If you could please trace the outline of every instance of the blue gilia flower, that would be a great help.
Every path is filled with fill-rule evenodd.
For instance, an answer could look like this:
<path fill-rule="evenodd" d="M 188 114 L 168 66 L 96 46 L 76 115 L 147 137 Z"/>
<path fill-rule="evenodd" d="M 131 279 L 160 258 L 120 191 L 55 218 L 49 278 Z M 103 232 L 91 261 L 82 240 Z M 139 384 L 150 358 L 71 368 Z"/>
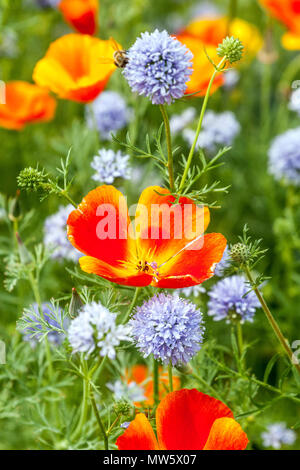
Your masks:
<path fill-rule="evenodd" d="M 228 247 L 226 247 L 221 260 L 215 267 L 214 274 L 219 277 L 221 277 L 224 275 L 224 271 L 229 267 L 231 263 L 231 259 L 230 254 Z"/>
<path fill-rule="evenodd" d="M 235 275 L 221 280 L 208 292 L 210 299 L 208 303 L 208 315 L 212 316 L 215 321 L 226 319 L 228 323 L 231 320 L 239 319 L 242 323 L 246 321 L 253 321 L 253 317 L 255 313 L 256 309 L 260 307 L 259 302 L 254 292 L 249 290 L 249 286 L 243 276 Z"/>
<path fill-rule="evenodd" d="M 200 296 L 199 295 L 206 292 L 206 289 L 201 285 L 194 285 L 196 286 L 192 286 L 184 288 L 176 289 L 173 294 L 178 296 L 182 295 L 187 298 L 192 297 L 192 296 L 196 298 Z"/>
<path fill-rule="evenodd" d="M 55 307 L 47 303 L 42 303 L 42 311 L 43 315 L 42 318 L 38 306 L 35 302 L 31 307 L 31 309 L 25 309 L 21 319 L 18 323 L 18 330 L 20 330 L 23 335 L 23 339 L 29 342 L 34 348 L 43 336 L 47 336 L 49 342 L 54 345 L 57 346 L 61 345 L 65 338 L 64 330 L 68 327 L 68 318 L 63 319 L 63 315 L 62 311 L 59 307 Z"/>
<path fill-rule="evenodd" d="M 170 119 L 170 129 L 172 134 L 177 134 L 185 129 L 188 125 L 192 124 L 196 116 L 196 109 L 192 107 L 189 107 L 183 111 L 180 115 L 173 115 Z"/>
<path fill-rule="evenodd" d="M 276 137 L 273 141 L 269 150 L 269 167 L 270 173 L 274 176 L 276 180 L 283 180 L 288 183 L 298 186 L 300 185 L 300 127 L 292 129 Z"/>
<path fill-rule="evenodd" d="M 88 127 L 92 129 L 96 126 L 102 138 L 107 140 L 111 140 L 111 132 L 115 132 L 125 127 L 131 119 L 131 112 L 122 96 L 118 93 L 110 91 L 104 91 L 93 101 L 89 107 L 86 107 L 86 118 Z"/>
<path fill-rule="evenodd" d="M 120 178 L 129 179 L 131 175 L 131 169 L 129 165 L 129 161 L 130 157 L 121 153 L 120 151 L 115 152 L 110 149 L 100 149 L 97 156 L 94 156 L 91 166 L 96 173 L 91 177 L 96 181 L 103 183 L 112 184 L 116 178 Z"/>
<path fill-rule="evenodd" d="M 186 363 L 200 350 L 203 339 L 204 329 L 202 315 L 193 303 L 176 296 L 161 294 L 153 297 L 141 306 L 136 308 L 136 312 L 130 322 L 132 329 L 132 334 L 138 348 L 145 358 L 152 354 L 157 359 L 166 364 L 172 363 L 174 365 L 182 363 Z"/>
<path fill-rule="evenodd" d="M 99 352 L 100 356 L 107 356 L 111 359 L 115 359 L 116 353 L 115 348 L 119 345 L 121 341 L 128 341 L 132 340 L 129 336 L 130 330 L 129 326 L 116 325 L 116 314 L 112 313 L 100 303 L 93 302 L 84 306 L 78 316 L 72 320 L 68 332 L 68 338 L 71 346 L 74 353 L 78 352 L 82 352 L 89 356 L 96 348 Z"/>
<path fill-rule="evenodd" d="M 67 220 L 69 215 L 75 208 L 71 205 L 66 206 L 60 206 L 56 213 L 46 218 L 44 225 L 44 245 L 54 250 L 51 256 L 54 259 L 65 259 L 77 262 L 81 254 L 72 246 L 67 237 Z"/>
<path fill-rule="evenodd" d="M 275 423 L 267 426 L 267 431 L 262 433 L 261 437 L 262 437 L 264 447 L 271 447 L 277 450 L 281 448 L 283 444 L 284 445 L 293 445 L 296 439 L 296 433 L 292 430 L 287 428 L 286 423 Z"/>
<path fill-rule="evenodd" d="M 192 53 L 182 44 L 176 39 L 170 36 L 166 31 L 161 31 L 155 30 L 153 33 L 145 32 L 136 41 L 133 46 L 129 49 L 128 54 L 129 61 L 123 72 L 133 92 L 136 92 L 151 99 L 153 104 L 170 104 L 176 99 L 181 98 L 187 88 L 186 83 L 189 79 L 193 71 L 191 61 L 193 57 Z"/>
<path fill-rule="evenodd" d="M 121 380 L 117 380 L 113 383 L 107 383 L 106 386 L 113 394 L 115 400 L 119 400 L 125 398 L 133 402 L 141 402 L 146 400 L 143 387 L 139 385 L 134 381 L 130 381 L 129 383 L 122 382 Z"/>
<path fill-rule="evenodd" d="M 238 134 L 240 133 L 241 127 L 235 116 L 230 110 L 222 113 L 215 113 L 214 111 L 208 110 L 205 115 L 202 126 L 202 130 L 199 135 L 197 143 L 197 147 L 207 150 L 210 153 L 214 153 L 218 148 L 231 145 Z M 183 132 L 183 136 L 190 146 L 194 141 L 196 133 L 193 129 L 185 129 Z"/>

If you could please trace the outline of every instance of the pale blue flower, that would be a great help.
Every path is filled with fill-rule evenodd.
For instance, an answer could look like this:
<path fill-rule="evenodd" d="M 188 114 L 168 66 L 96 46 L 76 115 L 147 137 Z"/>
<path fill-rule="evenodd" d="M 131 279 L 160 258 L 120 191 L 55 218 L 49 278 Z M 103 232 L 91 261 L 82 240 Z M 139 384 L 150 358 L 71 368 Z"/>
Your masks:
<path fill-rule="evenodd" d="M 187 88 L 186 82 L 188 81 L 192 73 L 192 65 L 191 61 L 193 56 L 186 46 L 182 44 L 176 39 L 170 36 L 166 31 L 161 31 L 156 30 L 152 33 L 146 32 L 142 34 L 128 51 L 128 57 L 129 61 L 123 72 L 133 92 L 150 98 L 153 104 L 171 104 L 174 100 L 182 97 Z"/>
<path fill-rule="evenodd" d="M 182 131 L 190 124 L 192 124 L 195 119 L 196 115 L 196 109 L 192 107 L 189 107 L 179 115 L 173 115 L 170 119 L 170 125 L 171 133 L 173 134 L 177 134 Z"/>
<path fill-rule="evenodd" d="M 131 112 L 122 96 L 119 93 L 111 91 L 104 91 L 88 106 L 86 108 L 86 116 L 88 127 L 92 129 L 96 127 L 103 139 L 110 140 L 112 131 L 113 133 L 125 127 L 129 123 L 131 116 Z"/>
<path fill-rule="evenodd" d="M 119 400 L 125 398 L 133 402 L 141 402 L 146 400 L 143 387 L 138 384 L 134 381 L 130 381 L 129 383 L 122 382 L 121 380 L 117 380 L 113 383 L 107 383 L 106 386 L 113 394 L 115 400 Z"/>
<path fill-rule="evenodd" d="M 77 262 L 81 254 L 72 246 L 67 237 L 67 221 L 69 214 L 75 209 L 71 204 L 67 206 L 60 206 L 57 212 L 50 216 L 45 219 L 44 228 L 44 243 L 46 247 L 53 249 L 51 257 L 54 259 L 64 259 L 73 261 Z"/>
<path fill-rule="evenodd" d="M 264 447 L 271 447 L 277 450 L 281 448 L 284 445 L 293 445 L 296 439 L 296 433 L 292 430 L 287 428 L 286 424 L 281 422 L 282 423 L 275 423 L 267 426 L 267 431 L 262 433 L 261 437 L 262 437 Z"/>
<path fill-rule="evenodd" d="M 91 166 L 95 171 L 95 174 L 91 177 L 96 181 L 103 183 L 112 184 L 116 178 L 120 178 L 129 179 L 131 175 L 131 168 L 129 164 L 130 157 L 127 155 L 121 153 L 121 151 L 114 152 L 113 150 L 109 149 L 102 149 L 98 151 L 98 155 L 94 156 Z"/>
<path fill-rule="evenodd" d="M 230 266 L 231 262 L 230 252 L 227 246 L 226 245 L 222 258 L 220 262 L 216 264 L 214 271 L 214 274 L 219 277 L 221 277 L 224 275 L 224 271 Z"/>
<path fill-rule="evenodd" d="M 217 321 L 225 319 L 229 322 L 235 319 L 239 319 L 242 323 L 246 321 L 252 321 L 257 308 L 259 308 L 260 304 L 254 292 L 251 290 L 244 277 L 239 275 L 235 275 L 221 280 L 216 283 L 208 293 L 210 299 L 208 303 L 208 315 L 213 317 L 214 320 Z"/>
<path fill-rule="evenodd" d="M 176 289 L 173 294 L 178 296 L 182 295 L 188 298 L 194 296 L 192 297 L 198 298 L 200 295 L 201 294 L 206 292 L 206 289 L 201 285 L 197 285 L 193 286 L 184 288 Z"/>
<path fill-rule="evenodd" d="M 275 138 L 272 143 L 268 153 L 269 159 L 269 167 L 270 173 L 274 176 L 276 180 L 282 180 L 293 185 L 300 186 L 300 127 L 293 129 L 289 130 Z"/>
<path fill-rule="evenodd" d="M 130 341 L 130 327 L 116 324 L 117 315 L 112 313 L 100 303 L 93 302 L 84 306 L 78 316 L 72 320 L 68 332 L 68 338 L 71 346 L 74 353 L 79 352 L 85 353 L 88 357 L 93 351 L 97 350 L 101 357 L 107 356 L 111 359 L 115 359 L 116 353 L 115 348 L 119 346 L 122 341 Z"/>
<path fill-rule="evenodd" d="M 292 92 L 290 99 L 289 105 L 289 109 L 296 112 L 300 117 L 300 86 L 299 88 Z"/>
<path fill-rule="evenodd" d="M 204 330 L 202 314 L 193 303 L 179 297 L 170 295 L 160 294 L 143 303 L 142 307 L 137 307 L 134 315 L 130 322 L 133 337 L 140 352 L 147 358 L 151 353 L 156 359 L 161 361 L 166 364 L 171 363 L 174 365 L 182 363 L 186 363 L 200 350 L 203 339 Z"/>

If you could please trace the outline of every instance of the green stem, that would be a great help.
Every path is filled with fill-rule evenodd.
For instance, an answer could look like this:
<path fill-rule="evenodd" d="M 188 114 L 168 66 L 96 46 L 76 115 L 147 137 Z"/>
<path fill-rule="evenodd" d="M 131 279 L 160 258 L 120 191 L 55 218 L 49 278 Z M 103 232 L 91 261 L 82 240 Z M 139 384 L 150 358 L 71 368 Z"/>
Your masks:
<path fill-rule="evenodd" d="M 108 437 L 115 426 L 118 422 L 121 416 L 121 414 L 119 414 L 110 426 L 106 433 L 107 435 Z"/>
<path fill-rule="evenodd" d="M 243 341 L 242 326 L 240 321 L 238 321 L 236 325 L 237 331 L 237 338 L 238 344 L 240 355 L 244 354 L 243 353 Z"/>
<path fill-rule="evenodd" d="M 164 105 L 159 105 L 161 113 L 163 117 L 165 128 L 167 145 L 168 161 L 168 171 L 169 175 L 170 191 L 174 192 L 175 187 L 174 182 L 174 177 L 173 158 L 172 147 L 171 138 L 171 134 L 169 120 L 168 115 L 166 111 L 166 109 Z"/>
<path fill-rule="evenodd" d="M 86 376 L 86 370 L 87 368 L 86 363 L 83 359 L 82 362 L 82 368 L 84 373 L 83 384 L 83 394 L 81 410 L 80 418 L 76 428 L 74 432 L 71 437 L 71 440 L 75 441 L 80 435 L 83 427 L 86 421 L 88 412 L 88 402 L 89 386 L 89 382 L 87 377 Z"/>
<path fill-rule="evenodd" d="M 108 442 L 108 437 L 101 419 L 100 413 L 99 413 L 92 388 L 91 386 L 90 389 L 90 397 L 92 405 L 96 418 L 99 428 L 103 438 L 104 444 L 104 449 L 107 450 L 109 449 Z"/>
<path fill-rule="evenodd" d="M 136 303 L 140 289 L 138 286 L 135 290 L 135 292 L 131 303 L 126 313 L 122 322 L 122 324 L 126 324 L 127 323 L 130 316 Z"/>
<path fill-rule="evenodd" d="M 168 370 L 169 384 L 169 392 L 173 392 L 173 376 L 172 363 L 170 362 L 168 366 Z"/>
<path fill-rule="evenodd" d="M 216 76 L 220 71 L 221 68 L 227 60 L 224 56 L 215 69 L 208 86 L 202 107 L 197 128 L 195 138 L 189 153 L 186 166 L 183 174 L 179 188 L 179 193 L 183 189 L 188 173 L 191 164 L 198 139 L 202 126 L 203 120 L 207 106 L 209 98 L 212 85 Z"/>
<path fill-rule="evenodd" d="M 204 386 L 217 398 L 222 401 L 224 401 L 222 396 L 208 383 L 200 376 L 193 372 L 191 375 L 194 378 L 198 381 Z"/>
<path fill-rule="evenodd" d="M 65 190 L 61 190 L 61 195 L 72 205 L 77 209 L 78 206 L 72 199 L 69 195 L 67 191 Z"/>
<path fill-rule="evenodd" d="M 280 329 L 280 328 L 272 314 L 265 301 L 259 290 L 255 285 L 253 278 L 248 266 L 244 265 L 243 267 L 247 277 L 265 313 L 268 320 L 271 325 L 274 332 L 293 365 L 294 365 L 299 373 L 300 375 L 300 364 L 293 364 L 293 353 L 289 346 Z"/>
<path fill-rule="evenodd" d="M 262 74 L 261 97 L 261 129 L 263 144 L 268 140 L 270 134 L 271 114 L 271 108 L 270 110 L 271 102 L 271 86 L 272 72 L 272 68 L 271 64 L 262 64 Z"/>
<path fill-rule="evenodd" d="M 159 368 L 158 363 L 154 357 L 153 359 L 153 393 L 154 405 L 157 406 L 159 402 Z"/>

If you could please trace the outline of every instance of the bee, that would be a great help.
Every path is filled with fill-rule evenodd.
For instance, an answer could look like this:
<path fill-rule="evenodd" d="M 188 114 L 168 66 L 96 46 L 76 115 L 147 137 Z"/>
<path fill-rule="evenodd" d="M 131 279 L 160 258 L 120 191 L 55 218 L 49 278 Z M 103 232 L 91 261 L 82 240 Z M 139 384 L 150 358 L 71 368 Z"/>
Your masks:
<path fill-rule="evenodd" d="M 111 43 L 112 42 L 114 50 L 115 50 L 113 54 L 113 58 L 109 59 L 110 58 L 103 58 L 101 59 L 101 63 L 113 63 L 116 67 L 121 68 L 125 68 L 128 63 L 129 59 L 128 58 L 127 51 L 125 50 L 120 49 L 116 41 L 112 38 L 110 38 Z"/>

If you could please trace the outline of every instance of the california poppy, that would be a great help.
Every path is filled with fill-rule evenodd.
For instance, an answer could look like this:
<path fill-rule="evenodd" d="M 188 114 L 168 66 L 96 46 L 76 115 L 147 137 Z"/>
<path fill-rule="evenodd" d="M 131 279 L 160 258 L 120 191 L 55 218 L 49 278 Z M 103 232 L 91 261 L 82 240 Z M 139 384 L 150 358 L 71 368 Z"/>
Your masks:
<path fill-rule="evenodd" d="M 190 94 L 199 92 L 199 96 L 205 95 L 210 80 L 214 71 L 214 67 L 209 61 L 206 54 L 207 53 L 212 60 L 217 64 L 220 60 L 216 52 L 216 48 L 205 44 L 200 39 L 184 33 L 176 35 L 176 38 L 190 50 L 193 54 L 193 73 L 190 79 L 186 84 L 187 85 L 186 94 Z M 221 73 L 217 75 L 211 88 L 211 94 L 224 83 L 224 78 Z"/>
<path fill-rule="evenodd" d="M 156 420 L 157 438 L 147 417 L 143 413 L 138 414 L 125 431 L 116 441 L 119 450 L 244 450 L 249 442 L 247 436 L 235 419 L 230 409 L 220 401 L 196 390 L 183 389 L 168 394 L 160 403 L 156 411 Z"/>
<path fill-rule="evenodd" d="M 139 364 L 134 366 L 131 370 L 126 372 L 126 378 L 128 382 L 134 381 L 137 384 L 142 386 L 144 390 L 144 395 L 147 399 L 143 402 L 143 406 L 151 406 L 154 404 L 153 393 L 153 389 L 154 385 L 153 380 L 153 375 L 149 371 L 147 365 Z M 159 401 L 166 395 L 169 386 L 169 382 L 168 373 L 163 371 L 163 367 L 159 367 Z M 180 381 L 179 376 L 173 375 L 173 389 L 176 390 L 180 388 Z M 141 406 L 141 403 L 135 403 L 136 406 Z"/>
<path fill-rule="evenodd" d="M 256 26 L 248 22 L 238 18 L 233 19 L 230 23 L 228 17 L 222 17 L 210 18 L 200 17 L 190 22 L 183 31 L 182 34 L 188 35 L 198 39 L 204 43 L 206 47 L 211 46 L 217 48 L 218 46 L 226 36 L 233 36 L 240 39 L 245 49 L 245 59 L 254 55 L 261 49 L 263 42 L 262 37 Z"/>
<path fill-rule="evenodd" d="M 70 24 L 76 31 L 83 34 L 94 35 L 97 29 L 98 22 L 98 18 L 99 4 L 98 0 L 61 0 L 58 6 L 59 9 L 62 13 L 66 22 Z"/>
<path fill-rule="evenodd" d="M 113 40 L 101 40 L 88 35 L 74 34 L 70 34 L 61 37 L 51 44 L 45 56 L 36 64 L 33 75 L 34 81 L 39 85 L 52 91 L 62 98 L 85 103 L 94 100 L 105 87 L 111 75 L 116 68 L 112 60 L 107 63 L 102 63 L 101 59 L 106 58 L 111 59 L 115 50 Z"/>
<path fill-rule="evenodd" d="M 226 239 L 219 233 L 203 234 L 209 223 L 209 208 L 196 206 L 190 199 L 183 197 L 175 204 L 175 197 L 169 194 L 169 190 L 156 186 L 148 187 L 142 193 L 136 210 L 134 231 L 129 217 L 126 201 L 122 193 L 112 186 L 103 185 L 88 193 L 79 205 L 68 217 L 68 237 L 73 246 L 86 255 L 79 260 L 81 269 L 86 272 L 96 274 L 112 282 L 132 286 L 145 286 L 150 285 L 161 288 L 180 288 L 199 284 L 213 276 L 215 264 L 220 261 L 226 246 Z"/>
<path fill-rule="evenodd" d="M 272 16 L 276 18 L 288 28 L 288 32 L 285 33 L 282 38 L 282 43 L 285 48 L 289 50 L 300 50 L 300 0 L 260 0 L 260 2 L 264 7 L 268 9 Z"/>
<path fill-rule="evenodd" d="M 56 102 L 54 98 L 49 95 L 47 91 L 37 86 L 24 81 L 13 81 L 6 84 L 5 93 L 5 104 L 0 104 L 0 126 L 9 129 L 20 130 L 27 124 L 37 122 L 42 122 L 51 120 L 54 116 L 56 107 Z"/>

